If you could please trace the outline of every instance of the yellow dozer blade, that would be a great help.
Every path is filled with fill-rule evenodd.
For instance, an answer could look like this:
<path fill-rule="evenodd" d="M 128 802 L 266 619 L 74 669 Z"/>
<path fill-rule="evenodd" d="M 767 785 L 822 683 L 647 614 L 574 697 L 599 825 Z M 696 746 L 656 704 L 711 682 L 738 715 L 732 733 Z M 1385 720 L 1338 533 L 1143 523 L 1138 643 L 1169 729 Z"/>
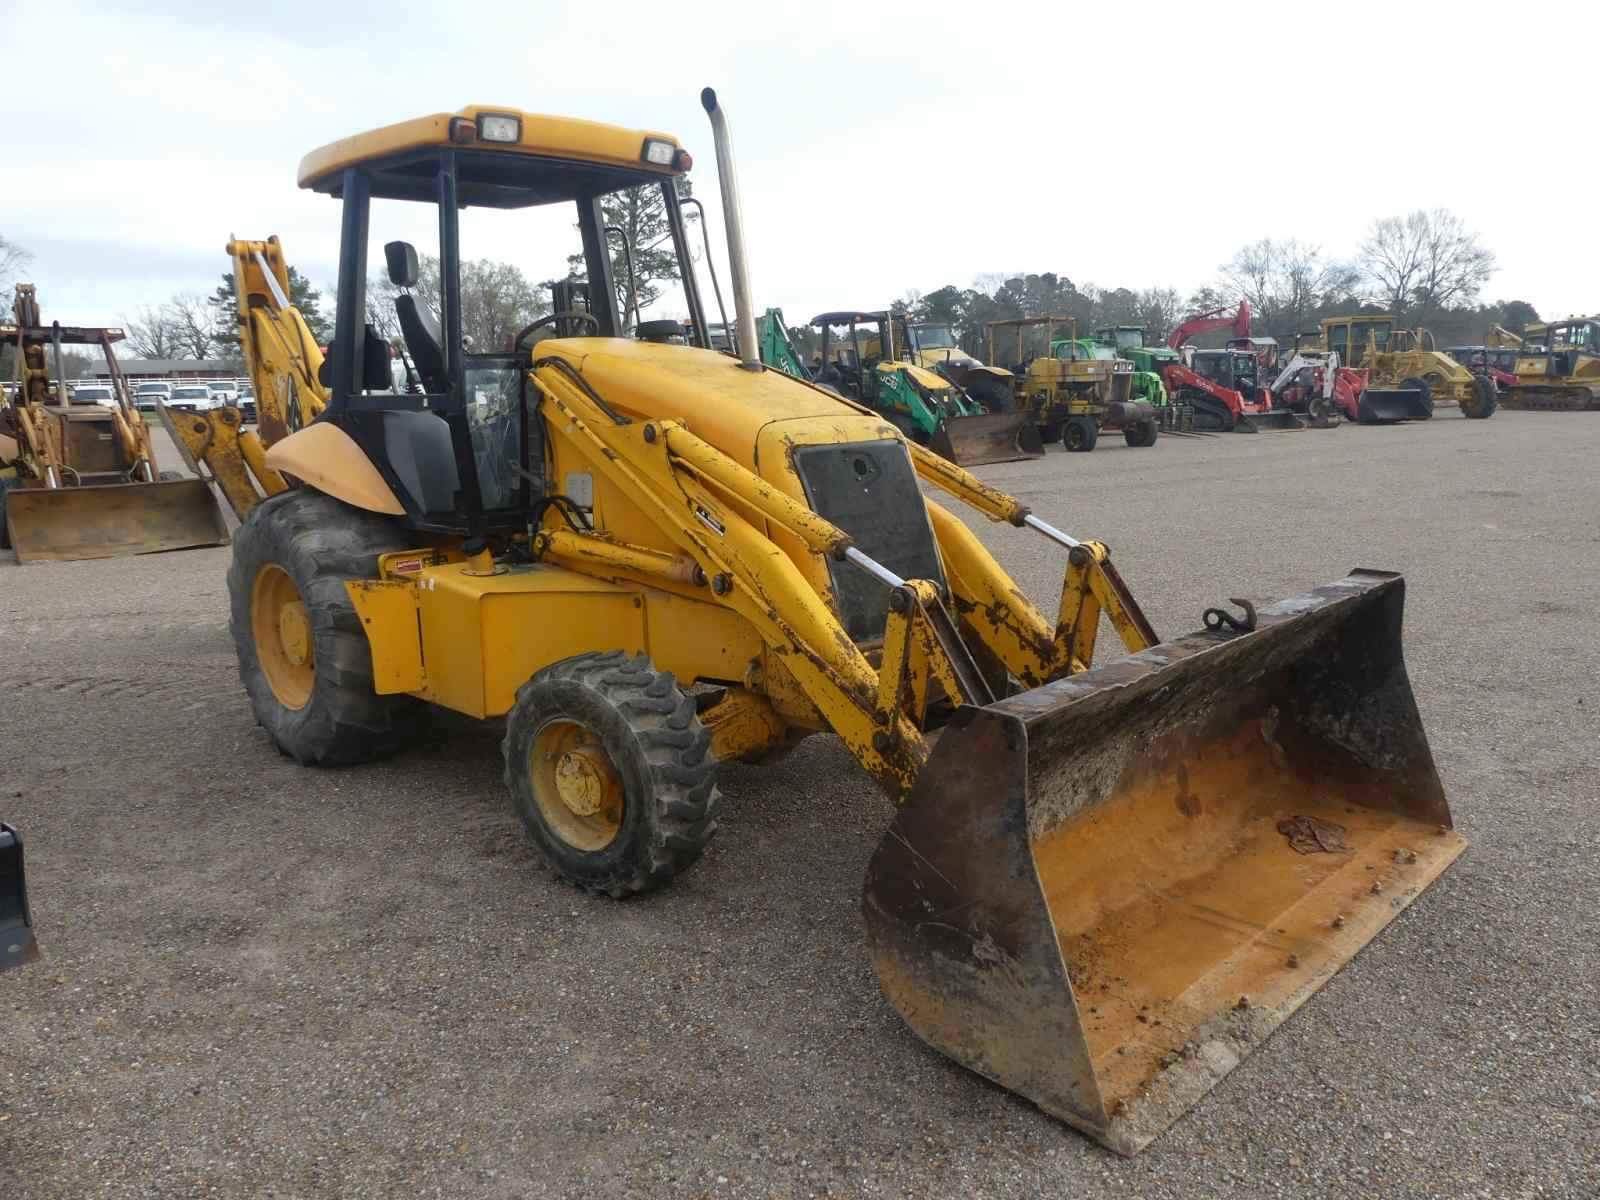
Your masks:
<path fill-rule="evenodd" d="M 1045 452 L 1036 426 L 1027 412 L 996 412 L 948 418 L 930 440 L 929 449 L 957 465 L 966 466 L 1043 458 Z"/>
<path fill-rule="evenodd" d="M 208 484 L 199 478 L 174 481 L 58 488 L 13 488 L 6 493 L 5 515 L 11 542 L 20 562 L 92 559 L 225 544 L 230 541 L 223 518 Z"/>
<path fill-rule="evenodd" d="M 1345 579 L 1261 610 L 1253 632 L 1202 632 L 987 706 L 965 708 L 941 736 L 911 798 L 874 854 L 863 895 L 868 939 L 884 991 L 917 1033 L 938 1049 L 1124 1154 L 1134 1154 L 1183 1114 L 1343 966 L 1462 852 L 1400 654 L 1403 581 L 1397 574 L 1357 571 Z"/>

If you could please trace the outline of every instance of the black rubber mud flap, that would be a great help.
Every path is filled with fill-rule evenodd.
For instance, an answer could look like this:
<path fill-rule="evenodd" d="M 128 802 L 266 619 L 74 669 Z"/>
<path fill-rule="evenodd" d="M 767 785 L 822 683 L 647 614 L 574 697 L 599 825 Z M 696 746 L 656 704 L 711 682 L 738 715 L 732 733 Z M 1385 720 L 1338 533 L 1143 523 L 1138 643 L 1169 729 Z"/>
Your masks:
<path fill-rule="evenodd" d="M 35 960 L 40 956 L 33 930 L 27 894 L 22 837 L 12 826 L 0 822 L 0 972 Z"/>
<path fill-rule="evenodd" d="M 957 714 L 871 861 L 862 899 L 869 948 L 885 994 L 920 1038 L 1122 1154 L 1134 1154 L 1183 1114 L 1324 984 L 1462 852 L 1400 654 L 1404 581 L 1392 573 L 1359 571 L 1310 593 L 1259 607 L 1255 629 L 1198 632 L 1089 672 Z"/>

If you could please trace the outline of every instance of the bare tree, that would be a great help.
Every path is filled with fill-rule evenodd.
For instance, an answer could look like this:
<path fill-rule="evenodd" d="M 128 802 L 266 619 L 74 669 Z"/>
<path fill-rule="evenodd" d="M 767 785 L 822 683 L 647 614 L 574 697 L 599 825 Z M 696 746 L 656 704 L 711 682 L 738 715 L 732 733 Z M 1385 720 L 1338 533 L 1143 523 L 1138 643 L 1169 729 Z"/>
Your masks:
<path fill-rule="evenodd" d="M 1415 311 L 1426 314 L 1473 301 L 1496 267 L 1494 256 L 1456 215 L 1444 209 L 1414 211 L 1407 215 L 1376 220 L 1361 248 L 1361 264 L 1378 288 L 1390 311 L 1403 316 Z"/>
<path fill-rule="evenodd" d="M 508 350 L 513 337 L 522 327 L 550 311 L 550 305 L 539 289 L 514 264 L 484 259 L 462 262 L 460 273 L 462 328 L 477 353 L 496 353 Z M 384 274 L 373 274 L 367 289 L 367 319 L 392 343 L 401 336 L 394 303 L 399 291 Z M 418 284 L 412 291 L 421 307 L 439 321 L 441 312 L 439 263 L 436 258 L 424 254 L 419 258 Z"/>
<path fill-rule="evenodd" d="M 1163 339 L 1178 322 L 1182 315 L 1179 293 L 1173 288 L 1148 288 L 1137 293 L 1137 322 L 1144 326 L 1153 339 Z"/>
<path fill-rule="evenodd" d="M 1325 260 L 1319 247 L 1291 239 L 1281 241 L 1265 238 L 1241 248 L 1220 270 L 1231 301 L 1248 300 L 1263 330 L 1286 338 L 1300 331 L 1319 310 L 1357 299 L 1361 271 L 1349 264 Z"/>
<path fill-rule="evenodd" d="M 3 309 L 9 314 L 12 289 L 18 275 L 31 261 L 32 257 L 31 253 L 4 235 L 0 235 L 0 291 L 4 297 Z"/>
<path fill-rule="evenodd" d="M 208 299 L 193 293 L 183 293 L 175 296 L 166 308 L 180 355 L 196 359 L 205 359 L 210 357 L 218 342 L 218 334 L 215 311 Z"/>
<path fill-rule="evenodd" d="M 127 336 L 127 344 L 137 357 L 148 359 L 170 359 L 180 356 L 179 332 L 169 306 L 164 305 L 156 308 L 142 307 L 133 319 L 124 319 L 123 323 Z"/>

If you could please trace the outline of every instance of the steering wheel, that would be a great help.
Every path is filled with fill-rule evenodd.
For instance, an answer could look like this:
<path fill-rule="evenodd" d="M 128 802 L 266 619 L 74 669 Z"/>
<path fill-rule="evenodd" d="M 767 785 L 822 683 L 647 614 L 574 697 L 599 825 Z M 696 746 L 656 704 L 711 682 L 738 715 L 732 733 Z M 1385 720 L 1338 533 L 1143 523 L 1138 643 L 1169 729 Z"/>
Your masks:
<path fill-rule="evenodd" d="M 551 313 L 533 322 L 519 331 L 513 340 L 512 346 L 513 350 L 519 348 L 526 337 L 537 330 L 560 320 L 580 320 L 586 322 L 594 334 L 599 335 L 599 326 L 597 318 L 591 313 L 574 310 L 568 310 Z"/>

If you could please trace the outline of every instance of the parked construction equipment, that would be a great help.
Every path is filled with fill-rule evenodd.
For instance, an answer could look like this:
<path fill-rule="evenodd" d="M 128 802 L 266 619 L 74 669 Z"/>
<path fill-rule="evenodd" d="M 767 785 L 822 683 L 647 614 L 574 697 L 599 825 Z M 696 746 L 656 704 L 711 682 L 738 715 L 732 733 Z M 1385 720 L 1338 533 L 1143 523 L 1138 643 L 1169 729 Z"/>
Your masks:
<path fill-rule="evenodd" d="M 881 414 L 760 364 L 726 117 L 708 88 L 743 359 L 712 351 L 675 187 L 690 158 L 671 136 L 480 106 L 428 117 L 336 142 L 302 161 L 300 185 L 340 199 L 343 215 L 330 385 L 321 418 L 271 447 L 266 464 L 297 485 L 253 507 L 236 536 L 228 585 L 240 671 L 257 717 L 283 752 L 306 764 L 360 762 L 410 747 L 431 705 L 506 721 L 505 774 L 516 812 L 557 873 L 582 888 L 618 897 L 659 887 L 695 862 L 717 828 L 716 764 L 767 759 L 809 733 L 832 730 L 899 809 L 869 868 L 863 901 L 869 948 L 885 993 L 920 1037 L 1124 1154 L 1139 1150 L 1241 1061 L 1462 852 L 1401 660 L 1402 579 L 1364 570 L 1284 603 L 1206 612 L 1204 631 L 1161 643 L 1100 542 L 1077 540 L 911 439 Z M 584 333 L 502 353 L 469 353 L 461 335 L 458 225 L 478 208 L 573 205 L 594 304 L 578 317 L 558 311 L 523 330 L 514 347 L 550 323 L 578 319 Z M 428 394 L 395 391 L 382 339 L 364 321 L 372 200 L 438 204 L 443 332 L 398 313 Z M 658 187 L 681 272 L 690 346 L 624 339 L 600 220 L 604 193 Z M 921 494 L 925 485 L 1032 536 L 1066 559 L 1061 610 L 1052 624 L 958 517 Z M 393 241 L 384 256 L 404 304 L 416 277 L 416 251 Z M 1132 657 L 1093 668 L 1102 614 Z"/>
<path fill-rule="evenodd" d="M 1467 418 L 1484 419 L 1492 416 L 1498 404 L 1495 385 L 1436 349 L 1429 331 L 1397 329 L 1390 314 L 1333 317 L 1321 321 L 1322 349 L 1337 354 L 1341 363 L 1365 372 L 1369 402 L 1373 410 L 1390 413 L 1384 420 L 1429 419 L 1439 403 L 1455 404 Z"/>
<path fill-rule="evenodd" d="M 1276 360 L 1276 342 L 1269 339 L 1259 340 L 1251 337 L 1251 307 L 1245 300 L 1234 309 L 1221 308 L 1189 316 L 1168 337 L 1168 348 L 1182 357 L 1180 362 L 1166 362 L 1162 368 L 1164 384 L 1175 401 L 1193 407 L 1193 428 L 1200 431 L 1260 432 L 1304 429 L 1307 422 L 1276 401 L 1263 379 Z M 1223 349 L 1195 349 L 1188 339 L 1225 328 L 1233 333 Z"/>
<path fill-rule="evenodd" d="M 1152 447 L 1158 438 L 1159 422 L 1151 406 L 1132 400 L 1132 362 L 1100 357 L 1076 337 L 1076 320 L 1064 314 L 988 321 L 986 331 L 989 366 L 1004 366 L 1011 374 L 1018 409 L 1027 413 L 1038 427 L 1041 443 L 1061 442 L 1071 452 L 1093 451 L 1103 430 L 1122 431 L 1127 446 Z M 1031 353 L 1027 331 L 1043 328 L 1042 353 Z M 1009 348 L 997 342 L 996 334 L 1005 330 L 1015 335 Z M 1056 330 L 1061 328 L 1068 336 L 1057 339 Z"/>
<path fill-rule="evenodd" d="M 911 352 L 896 336 L 896 318 L 886 310 L 867 312 L 848 310 L 819 314 L 809 323 L 821 332 L 816 382 L 882 414 L 906 436 L 961 466 L 1039 458 L 1044 450 L 1026 414 L 1008 411 L 987 412 L 948 377 L 909 361 Z"/>
<path fill-rule="evenodd" d="M 910 360 L 920 367 L 936 371 L 953 382 L 990 412 L 1010 412 L 1015 406 L 1015 382 L 1012 372 L 980 361 L 961 348 L 952 328 L 948 323 L 927 322 L 911 323 L 902 315 L 896 314 L 896 328 L 899 342 L 910 351 Z"/>
<path fill-rule="evenodd" d="M 1181 362 L 1181 356 L 1168 346 L 1150 344 L 1147 327 L 1139 325 L 1120 325 L 1097 329 L 1094 334 L 1095 343 L 1114 349 L 1119 356 L 1133 363 L 1132 398 L 1162 409 L 1168 404 L 1169 397 L 1160 371 L 1168 364 Z"/>
<path fill-rule="evenodd" d="M 1600 409 L 1600 318 L 1572 318 L 1565 321 L 1533 325 L 1524 330 L 1523 343 L 1516 354 L 1513 370 L 1516 382 L 1502 393 L 1501 403 L 1512 409 L 1582 410 Z"/>
<path fill-rule="evenodd" d="M 757 321 L 757 332 L 761 362 L 802 380 L 811 381 L 811 373 L 793 340 L 781 309 L 769 307 Z"/>
<path fill-rule="evenodd" d="M 0 547 L 12 547 L 20 562 L 88 559 L 226 544 L 228 537 L 217 503 L 203 480 L 162 475 L 157 469 L 147 426 L 131 400 L 112 347 L 125 336 L 121 329 L 42 324 L 34 286 L 17 284 L 10 324 L 0 323 L 0 339 L 15 347 L 15 385 L 0 403 Z M 62 346 L 97 346 L 104 356 L 111 385 L 111 404 L 75 403 L 62 369 Z"/>

